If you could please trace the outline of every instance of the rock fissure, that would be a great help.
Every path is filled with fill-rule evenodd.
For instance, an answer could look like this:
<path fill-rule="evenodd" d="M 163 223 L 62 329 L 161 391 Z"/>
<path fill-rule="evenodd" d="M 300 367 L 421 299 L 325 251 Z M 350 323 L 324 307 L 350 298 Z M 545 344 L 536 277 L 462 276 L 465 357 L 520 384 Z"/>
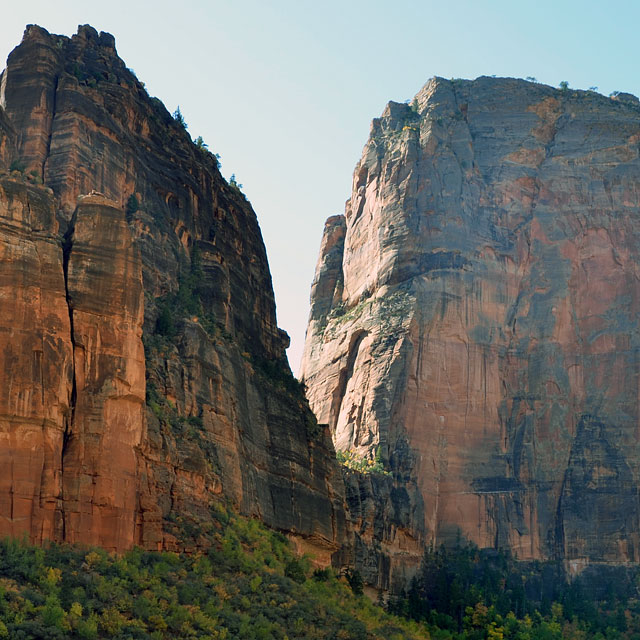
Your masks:
<path fill-rule="evenodd" d="M 75 348 L 73 306 L 69 289 L 69 267 L 73 242 L 74 219 L 72 219 L 63 237 L 61 246 L 62 250 L 62 263 L 65 298 L 69 320 L 69 339 L 72 355 L 70 367 L 71 383 L 71 389 L 68 402 L 68 411 L 65 418 L 60 460 L 60 470 L 62 479 L 60 498 L 63 505 L 65 500 L 64 490 L 65 460 L 72 436 L 77 400 L 77 386 L 75 364 Z M 61 537 L 63 541 L 67 541 L 66 510 L 63 506 L 61 513 Z"/>
<path fill-rule="evenodd" d="M 56 76 L 53 83 L 52 98 L 51 116 L 48 135 L 41 170 L 41 178 L 44 183 L 46 172 L 46 167 L 50 154 L 54 128 L 57 111 L 58 91 L 59 76 Z"/>

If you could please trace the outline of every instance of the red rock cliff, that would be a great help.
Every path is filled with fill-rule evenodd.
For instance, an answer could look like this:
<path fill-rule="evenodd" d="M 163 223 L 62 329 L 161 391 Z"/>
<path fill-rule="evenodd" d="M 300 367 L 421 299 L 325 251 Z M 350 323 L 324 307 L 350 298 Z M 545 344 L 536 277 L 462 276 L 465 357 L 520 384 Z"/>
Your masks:
<path fill-rule="evenodd" d="M 387 508 L 375 512 L 363 498 L 376 492 L 357 483 L 349 491 L 350 507 L 359 520 L 359 543 L 379 553 L 378 572 L 403 574 L 410 555 L 417 559 L 423 544 L 454 540 L 458 533 L 483 547 L 509 547 L 521 558 L 561 558 L 575 569 L 586 563 L 639 561 L 640 477 L 638 366 L 640 295 L 640 103 L 630 95 L 610 99 L 592 92 L 562 91 L 518 80 L 482 78 L 472 82 L 432 79 L 410 105 L 390 103 L 380 119 L 374 120 L 369 141 L 354 174 L 353 191 L 344 216 L 328 220 L 314 283 L 303 370 L 311 404 L 319 420 L 330 425 L 336 446 L 372 460 L 377 451 L 393 477 Z M 377 540 L 368 533 L 377 526 Z"/>
<path fill-rule="evenodd" d="M 229 500 L 241 511 L 287 533 L 326 562 L 345 538 L 344 491 L 328 433 L 318 427 L 286 362 L 287 335 L 276 326 L 274 299 L 266 256 L 255 214 L 245 197 L 221 178 L 214 155 L 196 147 L 183 127 L 143 87 L 117 56 L 113 37 L 84 25 L 73 38 L 53 35 L 36 26 L 28 26 L 22 43 L 11 53 L 0 81 L 0 166 L 6 170 L 0 182 L 0 231 L 3 235 L 0 289 L 5 300 L 0 325 L 0 427 L 2 466 L 10 470 L 0 480 L 0 533 L 95 544 L 119 551 L 138 543 L 150 548 L 193 548 L 208 525 L 217 499 Z"/>

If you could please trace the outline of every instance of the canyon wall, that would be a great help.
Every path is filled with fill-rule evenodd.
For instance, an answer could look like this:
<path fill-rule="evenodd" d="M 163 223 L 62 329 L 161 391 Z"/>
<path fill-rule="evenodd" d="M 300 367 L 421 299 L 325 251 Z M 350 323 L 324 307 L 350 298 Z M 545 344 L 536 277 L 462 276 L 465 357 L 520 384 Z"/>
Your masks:
<path fill-rule="evenodd" d="M 266 255 L 255 213 L 242 193 L 221 177 L 215 155 L 194 144 L 186 130 L 144 87 L 116 54 L 114 37 L 84 25 L 69 39 L 30 24 L 0 79 L 0 204 L 2 320 L 0 324 L 0 459 L 6 472 L 0 480 L 0 535 L 29 535 L 32 541 L 54 540 L 97 544 L 116 551 L 138 544 L 153 549 L 193 549 L 205 544 L 219 504 L 227 504 L 289 535 L 302 550 L 314 552 L 319 563 L 327 563 L 346 539 L 344 488 L 328 430 L 319 427 L 286 361 L 287 335 L 276 326 L 275 305 Z"/>
<path fill-rule="evenodd" d="M 640 103 L 627 93 L 608 98 L 593 92 L 560 90 L 515 79 L 430 80 L 410 104 L 390 103 L 373 125 L 344 215 L 327 220 L 314 284 L 303 371 L 314 416 L 286 361 L 287 335 L 278 329 L 268 264 L 256 216 L 243 194 L 221 177 L 215 155 L 194 144 L 184 128 L 118 58 L 113 37 L 84 25 L 69 39 L 31 25 L 0 78 L 0 412 L 0 535 L 95 544 L 118 551 L 138 544 L 151 549 L 195 550 L 206 545 L 222 503 L 282 531 L 324 565 L 353 545 L 356 565 L 370 585 L 398 590 L 417 567 L 425 546 L 464 538 L 484 547 L 509 548 L 522 559 L 560 559 L 576 572 L 587 564 L 640 562 L 640 464 L 638 387 L 640 288 Z M 375 472 L 340 471 L 334 447 Z"/>
<path fill-rule="evenodd" d="M 346 483 L 359 545 L 372 550 L 380 560 L 369 580 L 400 582 L 425 545 L 467 539 L 482 547 L 510 548 L 520 559 L 561 559 L 575 572 L 588 563 L 640 561 L 640 442 L 639 369 L 640 329 L 640 102 L 626 93 L 608 98 L 594 92 L 559 90 L 531 82 L 483 77 L 473 81 L 431 79 L 410 104 L 390 103 L 376 120 L 353 178 L 353 191 L 344 215 L 327 220 L 314 282 L 302 373 L 317 420 L 330 426 L 336 447 L 364 461 L 377 457 L 389 474 L 372 482 L 389 484 L 385 509 L 366 509 L 377 489 L 362 474 Z"/>

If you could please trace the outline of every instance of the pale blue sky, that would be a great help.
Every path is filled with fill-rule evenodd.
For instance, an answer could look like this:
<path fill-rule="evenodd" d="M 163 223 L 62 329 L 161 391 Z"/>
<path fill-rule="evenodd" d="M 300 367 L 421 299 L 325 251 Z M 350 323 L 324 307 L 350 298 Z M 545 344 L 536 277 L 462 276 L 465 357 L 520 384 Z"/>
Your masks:
<path fill-rule="evenodd" d="M 37 23 L 52 32 L 72 35 L 79 24 L 88 23 L 115 36 L 118 53 L 171 112 L 179 105 L 193 137 L 202 135 L 212 151 L 221 154 L 223 175 L 235 173 L 257 213 L 267 247 L 277 301 L 279 325 L 290 333 L 293 343 L 288 355 L 293 369 L 298 370 L 308 311 L 308 297 L 324 221 L 328 216 L 343 212 L 345 200 L 350 196 L 351 175 L 367 137 L 371 119 L 379 115 L 388 100 L 409 100 L 431 76 L 472 78 L 482 75 L 533 77 L 555 86 L 564 79 L 577 89 L 597 86 L 604 95 L 616 90 L 640 94 L 637 33 L 640 22 L 640 1 L 548 0 L 422 1 L 375 1 L 243 0 L 125 1 L 30 0 L 19 7 L 17 1 L 0 11 L 0 55 L 3 59 L 20 40 L 26 23 Z"/>

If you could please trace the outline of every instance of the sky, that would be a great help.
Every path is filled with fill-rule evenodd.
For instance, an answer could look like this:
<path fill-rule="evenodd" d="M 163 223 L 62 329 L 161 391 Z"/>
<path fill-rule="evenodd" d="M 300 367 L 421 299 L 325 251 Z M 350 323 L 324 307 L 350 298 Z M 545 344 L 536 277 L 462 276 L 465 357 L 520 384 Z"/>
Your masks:
<path fill-rule="evenodd" d="M 404 101 L 412 98 L 431 76 L 473 78 L 483 75 L 534 78 L 553 87 L 566 80 L 572 88 L 597 87 L 603 95 L 622 90 L 640 96 L 637 29 L 640 22 L 640 3 L 636 0 L 523 0 L 391 1 L 369 0 L 211 0 L 153 1 L 31 0 L 21 3 L 13 1 L 0 10 L 0 55 L 2 62 L 21 39 L 25 24 L 36 23 L 53 33 L 72 35 L 82 23 L 114 34 L 119 55 L 145 85 L 150 94 L 161 99 L 172 113 L 179 105 L 192 137 L 202 136 L 212 152 L 220 154 L 223 176 L 234 175 L 256 211 L 266 245 L 277 303 L 278 324 L 289 333 L 293 342 L 287 354 L 294 373 L 299 369 L 309 308 L 309 294 L 325 218 L 344 212 L 344 202 L 350 197 L 352 173 L 367 139 L 371 120 L 380 115 L 389 100 Z"/>

